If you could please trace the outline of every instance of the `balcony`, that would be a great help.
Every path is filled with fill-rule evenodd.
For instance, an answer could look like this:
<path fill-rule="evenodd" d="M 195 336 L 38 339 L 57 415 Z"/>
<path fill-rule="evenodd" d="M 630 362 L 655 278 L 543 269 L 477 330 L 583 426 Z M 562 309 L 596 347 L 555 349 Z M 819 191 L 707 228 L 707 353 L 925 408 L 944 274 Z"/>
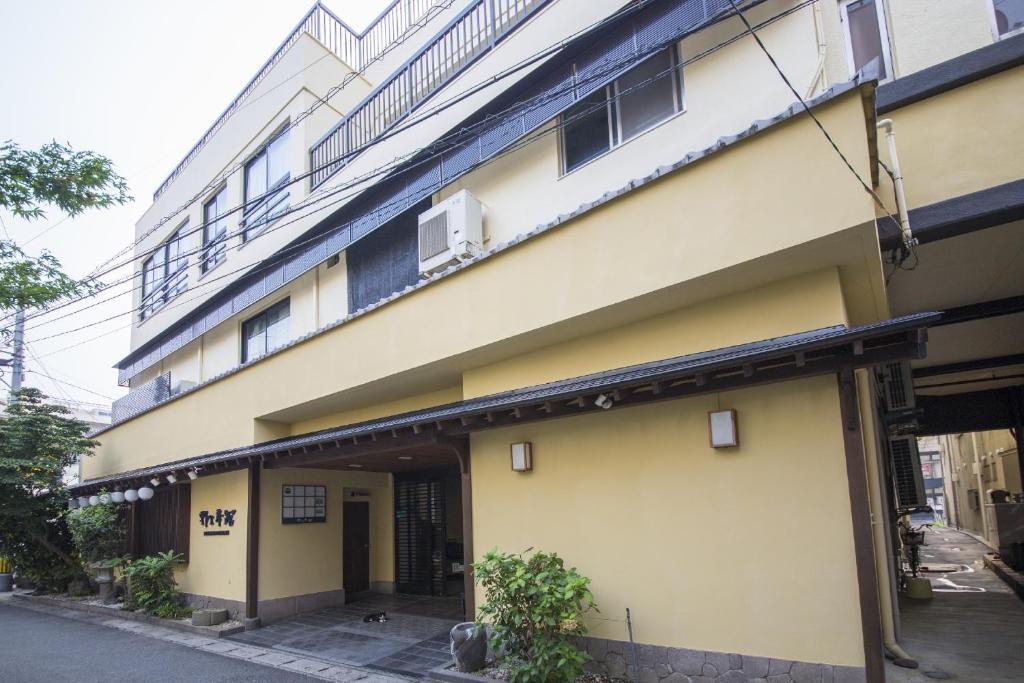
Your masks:
<path fill-rule="evenodd" d="M 444 0 L 395 0 L 361 33 L 355 31 L 328 9 L 318 2 L 304 16 L 270 57 L 154 192 L 155 202 L 190 162 L 195 158 L 233 113 L 242 106 L 242 102 L 255 90 L 301 34 L 307 33 L 320 42 L 355 71 L 361 71 L 385 52 L 391 45 L 400 40 L 422 20 L 425 15 L 435 7 L 444 4 Z"/>
<path fill-rule="evenodd" d="M 493 48 L 495 44 L 545 4 L 548 0 L 477 0 L 470 4 L 437 36 L 419 51 L 388 80 L 378 87 L 333 128 L 314 144 L 310 150 L 311 188 L 319 186 L 340 169 L 366 146 L 379 137 L 431 96 L 470 63 Z"/>

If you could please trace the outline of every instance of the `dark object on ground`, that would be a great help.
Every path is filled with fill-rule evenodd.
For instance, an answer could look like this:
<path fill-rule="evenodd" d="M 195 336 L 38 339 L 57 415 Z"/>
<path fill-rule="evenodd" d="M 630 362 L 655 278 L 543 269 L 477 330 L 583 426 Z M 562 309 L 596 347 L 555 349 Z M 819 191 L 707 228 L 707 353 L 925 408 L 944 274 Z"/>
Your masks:
<path fill-rule="evenodd" d="M 484 667 L 487 650 L 487 640 L 486 629 L 478 626 L 472 622 L 466 622 L 455 625 L 450 632 L 451 644 L 451 652 L 459 671 L 470 673 L 478 671 Z"/>
<path fill-rule="evenodd" d="M 369 614 L 363 617 L 363 623 L 369 623 L 378 622 L 383 623 L 389 620 L 385 612 L 381 611 L 383 612 L 378 612 Z"/>

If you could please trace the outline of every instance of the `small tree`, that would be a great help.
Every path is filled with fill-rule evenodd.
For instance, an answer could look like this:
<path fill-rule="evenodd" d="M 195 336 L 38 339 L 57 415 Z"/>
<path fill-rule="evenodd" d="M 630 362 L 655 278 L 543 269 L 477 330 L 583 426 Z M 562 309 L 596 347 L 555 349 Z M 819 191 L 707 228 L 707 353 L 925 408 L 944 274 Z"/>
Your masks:
<path fill-rule="evenodd" d="M 492 641 L 495 651 L 501 653 L 501 664 L 508 669 L 512 683 L 569 683 L 578 676 L 589 656 L 575 648 L 574 639 L 587 633 L 581 615 L 596 607 L 589 588 L 590 580 L 578 573 L 575 567 L 566 569 L 563 560 L 555 554 L 537 552 L 527 559 L 521 554 L 499 553 L 496 548 L 488 552 L 480 562 L 473 565 L 474 576 L 486 591 L 486 601 L 479 609 L 480 619 L 491 622 L 493 630 Z"/>
<path fill-rule="evenodd" d="M 88 506 L 67 513 L 67 523 L 75 545 L 83 561 L 90 563 L 115 560 L 123 553 L 126 539 L 126 522 L 122 506 L 108 505 Z"/>
<path fill-rule="evenodd" d="M 83 576 L 65 520 L 67 492 L 62 480 L 63 471 L 81 456 L 89 454 L 96 443 L 84 437 L 88 427 L 85 423 L 66 416 L 69 412 L 66 408 L 45 403 L 45 396 L 35 388 L 25 388 L 17 393 L 16 400 L 0 420 L 0 551 L 10 557 L 17 571 L 46 588 L 63 591 L 69 580 Z"/>

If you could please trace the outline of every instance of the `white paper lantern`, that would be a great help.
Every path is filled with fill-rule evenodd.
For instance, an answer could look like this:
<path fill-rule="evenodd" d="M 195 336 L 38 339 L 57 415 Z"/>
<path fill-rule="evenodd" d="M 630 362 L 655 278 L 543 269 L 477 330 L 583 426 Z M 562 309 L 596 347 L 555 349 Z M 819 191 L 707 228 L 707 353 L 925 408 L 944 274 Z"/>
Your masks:
<path fill-rule="evenodd" d="M 89 505 L 89 501 L 88 497 L 82 496 L 78 498 L 78 505 L 80 508 L 84 508 L 88 506 Z"/>
<path fill-rule="evenodd" d="M 119 491 L 115 491 L 110 494 L 111 501 L 114 503 L 123 503 L 125 500 L 125 496 L 123 492 Z"/>
<path fill-rule="evenodd" d="M 141 487 L 138 491 L 138 495 L 140 499 L 145 501 L 149 500 L 153 497 L 154 493 L 153 489 L 149 487 Z"/>
<path fill-rule="evenodd" d="M 90 506 L 95 506 L 100 504 L 100 500 L 98 496 L 94 495 L 93 495 L 88 498 L 88 502 Z"/>
<path fill-rule="evenodd" d="M 109 493 L 102 493 L 99 497 L 100 504 L 106 505 L 111 503 L 111 497 Z"/>
<path fill-rule="evenodd" d="M 124 499 L 128 502 L 134 502 L 139 500 L 139 495 L 137 491 L 133 489 L 129 489 L 124 492 Z"/>

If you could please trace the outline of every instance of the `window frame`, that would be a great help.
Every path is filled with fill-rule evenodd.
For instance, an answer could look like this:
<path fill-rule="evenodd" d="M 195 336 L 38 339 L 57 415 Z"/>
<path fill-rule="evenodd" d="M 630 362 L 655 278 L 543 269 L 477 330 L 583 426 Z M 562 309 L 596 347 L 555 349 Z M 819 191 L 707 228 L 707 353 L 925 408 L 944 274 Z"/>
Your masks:
<path fill-rule="evenodd" d="M 168 238 L 155 248 L 143 262 L 141 271 L 142 281 L 139 317 L 141 322 L 148 319 L 175 298 L 188 289 L 188 279 L 187 275 L 189 261 L 187 251 L 182 248 L 190 220 L 185 219 Z M 162 262 L 159 269 L 162 273 L 150 283 L 147 289 L 146 273 L 156 272 L 152 265 L 158 255 L 162 256 Z M 177 265 L 172 271 L 171 244 L 176 245 L 178 250 L 173 260 Z"/>
<path fill-rule="evenodd" d="M 568 175 L 592 163 L 631 141 L 662 125 L 686 111 L 684 81 L 678 44 L 673 44 L 645 58 L 612 81 L 599 89 L 605 92 L 605 105 L 607 109 L 608 127 L 608 148 L 596 155 L 571 168 L 567 167 L 568 156 L 566 147 L 567 141 L 564 124 L 559 132 L 559 162 L 560 178 Z M 619 87 L 619 81 L 626 73 L 665 52 L 669 55 L 671 71 L 668 76 L 672 84 L 673 110 L 669 115 L 624 139 L 622 131 L 622 109 L 621 105 L 622 93 Z M 576 106 L 583 98 L 579 98 L 571 106 Z M 559 122 L 563 123 L 564 113 L 559 116 Z"/>
<path fill-rule="evenodd" d="M 246 333 L 247 327 L 255 323 L 262 318 L 266 318 L 272 311 L 286 305 L 288 311 L 287 318 L 289 322 L 289 332 L 290 328 L 291 309 L 290 306 L 290 296 L 288 296 L 264 308 L 259 312 L 252 316 L 242 321 L 240 325 L 240 360 L 242 364 L 267 356 L 273 351 L 284 345 L 278 346 L 272 349 L 268 347 L 265 340 L 263 353 L 250 357 L 248 354 L 248 342 L 249 338 Z M 265 325 L 263 333 L 265 337 L 268 328 Z"/>
<path fill-rule="evenodd" d="M 886 77 L 879 80 L 879 83 L 886 83 L 895 79 L 895 73 L 892 55 L 892 49 L 887 24 L 887 18 L 885 13 L 884 0 L 870 0 L 874 4 L 876 19 L 878 24 L 883 64 L 886 71 Z M 839 0 L 839 12 L 845 50 L 850 77 L 855 76 L 858 71 L 855 65 L 853 50 L 853 44 L 848 13 L 848 6 L 864 0 Z"/>
<path fill-rule="evenodd" d="M 999 33 L 997 17 L 996 18 L 995 0 L 988 0 L 987 4 L 989 9 L 989 15 L 993 37 L 996 42 L 1016 36 L 1024 33 L 1024 26 L 1013 29 L 1004 34 Z"/>
<path fill-rule="evenodd" d="M 203 228 L 202 233 L 201 271 L 204 275 L 226 260 L 227 242 L 229 230 L 226 217 L 227 189 L 225 184 L 209 196 L 207 200 L 203 202 L 202 207 Z M 223 232 L 215 235 L 213 239 L 208 238 L 211 221 L 208 216 L 208 209 L 211 204 L 217 204 L 218 212 L 212 222 L 215 225 L 223 224 Z M 225 205 L 222 210 L 219 206 L 222 198 Z"/>
<path fill-rule="evenodd" d="M 290 128 L 286 125 L 271 136 L 262 147 L 246 161 L 243 167 L 243 208 L 241 222 L 242 243 L 246 243 L 262 232 L 288 208 L 289 193 L 287 189 L 291 179 L 290 169 L 285 172 L 283 176 L 274 180 L 272 185 L 269 176 L 270 169 L 269 156 L 271 148 L 277 143 L 282 142 L 286 147 Z M 248 199 L 250 168 L 263 160 L 266 168 L 264 181 L 266 186 L 262 193 L 252 200 Z"/>

